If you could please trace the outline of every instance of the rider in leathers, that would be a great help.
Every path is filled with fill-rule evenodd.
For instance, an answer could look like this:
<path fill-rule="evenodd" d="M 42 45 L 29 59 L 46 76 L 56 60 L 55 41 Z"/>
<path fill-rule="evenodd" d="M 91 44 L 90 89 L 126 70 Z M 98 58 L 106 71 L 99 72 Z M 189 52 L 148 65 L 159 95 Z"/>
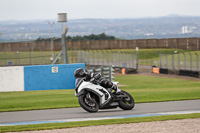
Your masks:
<path fill-rule="evenodd" d="M 116 85 L 102 77 L 99 73 L 95 73 L 91 72 L 92 73 L 85 72 L 85 70 L 81 68 L 80 68 L 76 70 L 75 73 L 76 76 L 76 73 L 81 72 L 79 73 L 84 73 L 79 75 L 84 75 L 85 78 L 86 76 L 86 81 L 97 82 L 103 87 L 107 89 L 110 88 L 114 90 L 116 91 L 114 92 L 118 93 L 119 90 L 117 86 L 118 85 Z"/>

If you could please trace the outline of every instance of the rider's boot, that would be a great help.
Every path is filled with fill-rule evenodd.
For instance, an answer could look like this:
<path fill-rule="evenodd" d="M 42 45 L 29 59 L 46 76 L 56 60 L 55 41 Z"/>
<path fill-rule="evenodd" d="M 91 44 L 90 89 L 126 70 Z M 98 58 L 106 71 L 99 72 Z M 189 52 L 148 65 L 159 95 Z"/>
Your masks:
<path fill-rule="evenodd" d="M 119 94 L 121 91 L 118 87 L 117 85 L 113 84 L 112 88 L 110 88 L 114 90 L 116 94 Z"/>

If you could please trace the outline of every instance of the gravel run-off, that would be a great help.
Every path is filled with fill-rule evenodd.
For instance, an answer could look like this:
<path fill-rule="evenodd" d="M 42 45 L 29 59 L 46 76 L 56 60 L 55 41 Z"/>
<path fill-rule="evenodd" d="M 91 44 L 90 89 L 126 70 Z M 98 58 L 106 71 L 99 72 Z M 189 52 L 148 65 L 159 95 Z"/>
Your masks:
<path fill-rule="evenodd" d="M 19 132 L 22 133 L 200 133 L 200 118 L 196 119 L 192 119 L 174 120 L 163 121 L 147 122 L 136 123 L 122 124 L 107 125 L 95 126 L 83 127 L 71 128 L 61 129 L 49 130 L 33 131 L 29 131 Z"/>

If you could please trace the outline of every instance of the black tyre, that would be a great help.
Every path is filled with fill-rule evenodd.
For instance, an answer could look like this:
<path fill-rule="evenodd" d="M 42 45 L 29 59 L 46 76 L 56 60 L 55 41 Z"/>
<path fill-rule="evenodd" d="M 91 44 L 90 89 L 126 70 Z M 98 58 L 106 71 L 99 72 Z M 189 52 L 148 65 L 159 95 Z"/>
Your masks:
<path fill-rule="evenodd" d="M 128 93 L 124 91 L 121 91 L 121 95 L 122 94 L 127 96 L 127 98 L 123 98 L 123 100 L 118 102 L 119 103 L 119 107 L 124 110 L 130 110 L 134 108 L 135 104 L 135 102 L 132 96 Z"/>
<path fill-rule="evenodd" d="M 91 113 L 94 113 L 98 111 L 99 107 L 98 103 L 96 102 L 95 98 L 91 98 L 91 99 L 86 98 L 86 95 L 81 95 L 78 99 L 80 106 L 85 110 Z"/>

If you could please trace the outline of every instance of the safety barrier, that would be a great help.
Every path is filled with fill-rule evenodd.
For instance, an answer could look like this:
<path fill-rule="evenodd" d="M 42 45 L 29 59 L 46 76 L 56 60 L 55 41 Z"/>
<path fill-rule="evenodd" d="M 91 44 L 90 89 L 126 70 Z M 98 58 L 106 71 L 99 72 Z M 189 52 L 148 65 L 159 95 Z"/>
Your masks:
<path fill-rule="evenodd" d="M 174 74 L 183 76 L 187 76 L 200 78 L 200 72 L 198 71 L 184 70 L 172 70 L 164 68 L 153 68 L 153 72 L 152 70 L 153 73 L 162 74 Z"/>
<path fill-rule="evenodd" d="M 75 84 L 74 71 L 78 68 L 84 68 L 85 70 L 85 64 L 79 63 L 81 64 L 71 64 L 55 65 L 51 65 L 25 66 L 5 67 L 0 67 L 0 92 L 17 91 L 25 91 L 44 90 L 65 89 L 73 89 L 75 88 Z"/>
<path fill-rule="evenodd" d="M 101 67 L 89 69 L 86 70 L 89 72 L 100 73 L 102 77 L 105 77 L 103 78 L 110 80 L 108 81 L 113 81 L 114 80 L 114 76 L 112 75 L 116 74 L 113 72 L 115 71 L 112 66 L 101 66 Z"/>
<path fill-rule="evenodd" d="M 22 66 L 16 66 L 14 67 L 0 67 L 0 92 L 13 91 L 24 91 L 24 67 Z"/>
<path fill-rule="evenodd" d="M 197 71 L 184 70 L 180 70 L 179 73 L 179 75 L 185 76 L 198 77 L 199 79 L 200 73 Z"/>
<path fill-rule="evenodd" d="M 168 74 L 168 69 L 162 68 L 159 69 L 160 74 Z"/>

